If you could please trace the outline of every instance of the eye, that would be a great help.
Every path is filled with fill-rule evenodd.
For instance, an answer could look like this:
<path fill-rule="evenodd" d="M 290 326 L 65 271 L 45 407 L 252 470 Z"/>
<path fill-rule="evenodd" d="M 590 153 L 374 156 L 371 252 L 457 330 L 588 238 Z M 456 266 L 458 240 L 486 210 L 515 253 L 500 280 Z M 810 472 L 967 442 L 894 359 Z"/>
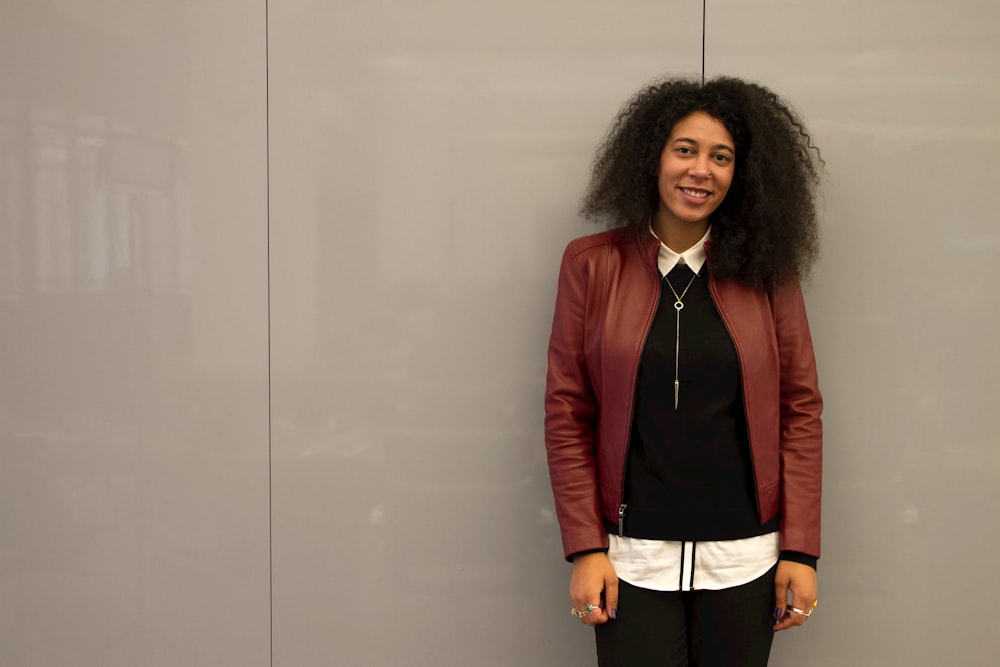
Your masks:
<path fill-rule="evenodd" d="M 684 155 L 693 155 L 694 151 L 690 147 L 686 146 L 679 146 L 674 150 L 678 153 Z"/>
<path fill-rule="evenodd" d="M 725 154 L 717 154 L 712 156 L 713 160 L 720 164 L 726 164 L 731 163 L 732 159 L 729 155 Z"/>

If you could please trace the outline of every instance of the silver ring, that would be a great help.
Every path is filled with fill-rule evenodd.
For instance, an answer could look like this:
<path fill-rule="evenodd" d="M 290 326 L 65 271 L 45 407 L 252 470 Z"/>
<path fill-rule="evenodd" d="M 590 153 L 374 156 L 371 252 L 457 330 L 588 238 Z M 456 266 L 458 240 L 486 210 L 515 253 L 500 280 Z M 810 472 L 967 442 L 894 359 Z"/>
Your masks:
<path fill-rule="evenodd" d="M 579 610 L 574 607 L 570 609 L 570 613 L 574 616 L 578 618 L 583 618 L 588 616 L 596 610 L 600 608 L 599 606 L 588 603 L 585 610 Z"/>
<path fill-rule="evenodd" d="M 803 610 L 793 606 L 789 606 L 788 609 L 790 612 L 798 614 L 803 616 L 807 618 L 810 617 L 814 610 L 814 608 L 810 608 L 807 610 Z"/>

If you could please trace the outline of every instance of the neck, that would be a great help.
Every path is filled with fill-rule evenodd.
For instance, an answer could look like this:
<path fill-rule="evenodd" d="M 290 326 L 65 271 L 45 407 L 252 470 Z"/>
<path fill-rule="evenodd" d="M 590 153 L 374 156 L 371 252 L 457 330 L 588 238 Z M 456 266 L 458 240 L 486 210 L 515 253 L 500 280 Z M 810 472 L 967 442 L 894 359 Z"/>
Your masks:
<path fill-rule="evenodd" d="M 708 228 L 708 220 L 691 223 L 672 220 L 667 220 L 657 217 L 652 226 L 653 232 L 668 248 L 677 253 L 682 253 L 693 247 L 705 234 Z"/>

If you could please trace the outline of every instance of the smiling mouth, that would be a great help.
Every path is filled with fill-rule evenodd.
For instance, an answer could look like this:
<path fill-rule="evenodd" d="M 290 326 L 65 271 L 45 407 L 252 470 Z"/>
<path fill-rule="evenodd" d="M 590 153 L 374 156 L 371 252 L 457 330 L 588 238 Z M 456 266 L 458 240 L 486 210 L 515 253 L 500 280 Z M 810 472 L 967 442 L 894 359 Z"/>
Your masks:
<path fill-rule="evenodd" d="M 680 190 L 684 193 L 692 197 L 701 198 L 706 198 L 712 193 L 709 191 L 700 189 L 692 188 L 687 188 L 681 187 Z"/>

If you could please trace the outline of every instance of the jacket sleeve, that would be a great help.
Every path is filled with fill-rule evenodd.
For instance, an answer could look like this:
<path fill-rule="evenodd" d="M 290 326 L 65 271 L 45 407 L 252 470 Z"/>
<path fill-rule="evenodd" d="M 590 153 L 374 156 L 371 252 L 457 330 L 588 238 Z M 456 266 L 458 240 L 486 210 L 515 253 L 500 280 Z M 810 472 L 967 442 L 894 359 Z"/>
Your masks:
<path fill-rule="evenodd" d="M 781 549 L 819 557 L 822 478 L 822 398 L 819 390 L 815 358 L 801 287 L 795 282 L 777 288 L 773 297 L 773 307 L 780 368 Z"/>
<path fill-rule="evenodd" d="M 580 552 L 607 549 L 608 537 L 600 516 L 597 466 L 596 461 L 598 403 L 587 366 L 585 347 L 588 300 L 588 280 L 570 244 L 564 253 L 560 269 L 555 310 L 548 350 L 548 369 L 545 399 L 545 439 L 550 477 L 565 555 L 567 559 Z"/>

